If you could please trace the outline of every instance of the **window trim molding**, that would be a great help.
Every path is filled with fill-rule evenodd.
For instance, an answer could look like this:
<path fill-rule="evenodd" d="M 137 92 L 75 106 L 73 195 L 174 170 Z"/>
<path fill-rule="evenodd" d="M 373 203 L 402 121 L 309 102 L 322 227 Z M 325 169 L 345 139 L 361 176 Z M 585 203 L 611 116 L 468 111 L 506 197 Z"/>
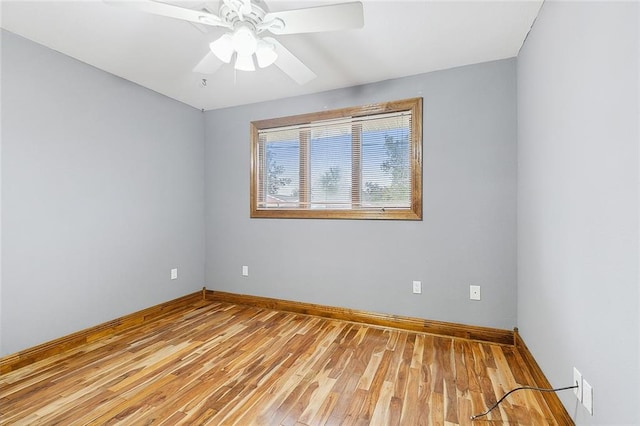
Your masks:
<path fill-rule="evenodd" d="M 317 112 L 278 118 L 253 121 L 250 124 L 250 218 L 306 218 L 329 219 L 379 219 L 402 220 L 422 220 L 422 98 L 411 98 L 407 99 Z M 258 135 L 260 130 L 273 128 L 308 124 L 314 122 L 333 119 L 368 116 L 399 111 L 410 111 L 412 116 L 411 125 L 411 156 L 410 161 L 412 186 L 411 195 L 411 207 L 404 209 L 306 209 L 300 208 L 258 209 L 257 204 L 257 182 L 259 170 L 258 153 Z"/>

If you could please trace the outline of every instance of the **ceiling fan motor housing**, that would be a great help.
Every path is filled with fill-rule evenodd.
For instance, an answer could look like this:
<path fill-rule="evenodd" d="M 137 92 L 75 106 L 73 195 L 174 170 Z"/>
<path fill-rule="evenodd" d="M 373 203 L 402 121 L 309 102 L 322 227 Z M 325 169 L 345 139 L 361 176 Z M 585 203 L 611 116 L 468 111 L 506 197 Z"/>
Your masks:
<path fill-rule="evenodd" d="M 220 18 L 232 25 L 232 28 L 236 29 L 241 25 L 249 25 L 253 31 L 257 30 L 259 25 L 262 23 L 267 12 L 266 10 L 256 4 L 251 3 L 251 12 L 247 14 L 241 12 L 239 8 L 230 6 L 229 2 L 221 2 L 219 13 Z"/>
<path fill-rule="evenodd" d="M 239 26 L 248 26 L 257 34 L 270 29 L 282 30 L 285 26 L 284 22 L 278 18 L 271 19 L 269 22 L 265 22 L 265 16 L 270 12 L 267 6 L 263 1 L 260 0 L 251 2 L 251 9 L 249 13 L 243 13 L 239 5 L 241 2 L 226 1 L 221 3 L 219 13 L 220 18 L 229 24 L 232 29 L 237 30 Z"/>

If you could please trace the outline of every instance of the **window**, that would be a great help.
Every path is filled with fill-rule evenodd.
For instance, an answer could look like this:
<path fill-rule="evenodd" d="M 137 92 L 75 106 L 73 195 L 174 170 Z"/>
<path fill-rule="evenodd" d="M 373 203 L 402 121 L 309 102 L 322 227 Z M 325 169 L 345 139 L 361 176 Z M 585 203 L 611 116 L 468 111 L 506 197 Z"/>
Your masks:
<path fill-rule="evenodd" d="M 279 218 L 403 219 L 408 220 L 422 220 L 422 98 L 416 98 L 392 102 L 251 122 L 251 217 Z"/>

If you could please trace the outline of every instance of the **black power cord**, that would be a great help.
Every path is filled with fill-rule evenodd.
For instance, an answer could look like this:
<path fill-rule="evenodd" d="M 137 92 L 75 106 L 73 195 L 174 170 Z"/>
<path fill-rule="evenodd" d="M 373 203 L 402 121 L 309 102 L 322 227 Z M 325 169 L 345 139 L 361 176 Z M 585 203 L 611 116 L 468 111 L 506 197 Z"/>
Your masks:
<path fill-rule="evenodd" d="M 517 391 L 524 390 L 533 390 L 543 392 L 555 392 L 565 390 L 578 388 L 578 384 L 566 387 L 551 389 L 534 387 L 526 386 L 520 387 L 513 389 L 507 393 L 499 400 L 489 409 L 483 413 L 472 416 L 470 418 L 472 421 L 487 415 L 492 411 L 508 396 L 512 393 Z"/>

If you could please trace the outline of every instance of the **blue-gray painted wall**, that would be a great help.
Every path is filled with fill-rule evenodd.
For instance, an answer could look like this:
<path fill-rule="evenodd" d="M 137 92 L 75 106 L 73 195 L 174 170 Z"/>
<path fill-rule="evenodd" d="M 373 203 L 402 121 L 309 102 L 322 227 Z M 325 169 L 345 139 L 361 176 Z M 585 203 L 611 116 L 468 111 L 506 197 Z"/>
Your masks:
<path fill-rule="evenodd" d="M 311 95 L 211 111 L 205 114 L 206 135 L 207 285 L 213 289 L 401 315 L 510 329 L 516 325 L 516 167 L 517 163 L 516 124 L 516 61 L 511 59 L 458 68 Z M 292 219 L 249 219 L 249 121 L 413 97 L 423 97 L 423 221 L 324 220 Z M 469 284 L 482 285 L 482 301 L 469 300 Z M 412 294 L 412 280 L 422 280 L 423 294 Z M 249 277 L 241 277 L 241 265 L 249 266 Z"/>
<path fill-rule="evenodd" d="M 204 132 L 201 112 L 10 33 L 2 30 L 2 270 L 1 317 L 2 354 L 12 353 L 38 344 L 198 290 L 204 284 Z M 170 269 L 176 267 L 180 270 L 178 280 L 170 280 Z"/>
<path fill-rule="evenodd" d="M 590 416 L 570 391 L 559 395 L 577 424 L 610 425 L 639 425 L 640 379 L 639 242 L 639 117 L 640 3 L 633 2 L 546 2 L 518 58 L 518 325 L 523 338 L 553 386 L 572 385 L 574 365 L 593 388 L 594 415 Z"/>

